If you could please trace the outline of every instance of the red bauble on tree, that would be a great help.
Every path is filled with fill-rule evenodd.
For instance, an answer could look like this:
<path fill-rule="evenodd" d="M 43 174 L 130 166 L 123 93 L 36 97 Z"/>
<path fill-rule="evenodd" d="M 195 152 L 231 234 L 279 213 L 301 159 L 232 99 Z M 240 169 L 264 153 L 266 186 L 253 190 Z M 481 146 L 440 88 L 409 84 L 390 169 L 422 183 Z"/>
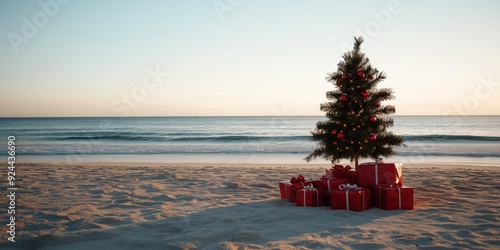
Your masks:
<path fill-rule="evenodd" d="M 374 78 L 374 75 L 370 75 L 368 76 L 370 80 Z"/>
<path fill-rule="evenodd" d="M 378 119 L 374 116 L 370 116 L 369 120 L 370 122 L 374 122 Z"/>
<path fill-rule="evenodd" d="M 359 70 L 358 72 L 357 70 L 357 76 L 361 78 L 362 78 L 366 75 L 365 74 L 363 71 Z"/>
<path fill-rule="evenodd" d="M 347 94 L 346 96 L 345 94 L 341 96 L 339 100 L 342 102 L 346 102 L 348 99 L 347 98 Z"/>
<path fill-rule="evenodd" d="M 338 131 L 335 130 L 331 131 L 332 136 L 333 135 L 336 135 L 338 133 L 336 132 Z"/>
<path fill-rule="evenodd" d="M 362 94 L 363 98 L 366 99 L 367 99 L 369 95 L 367 91 L 364 91 Z"/>
<path fill-rule="evenodd" d="M 335 142 L 332 143 L 335 145 L 339 144 L 335 141 Z"/>
<path fill-rule="evenodd" d="M 372 134 L 369 136 L 369 140 L 372 142 L 375 142 L 377 138 L 376 135 Z"/>
<path fill-rule="evenodd" d="M 338 133 L 337 137 L 339 140 L 343 140 L 345 138 L 345 134 L 343 132 L 339 132 L 341 133 Z"/>
<path fill-rule="evenodd" d="M 381 104 L 378 100 L 376 103 L 376 107 L 380 107 L 381 105 Z"/>
<path fill-rule="evenodd" d="M 341 79 L 346 79 L 347 77 L 345 74 L 341 76 Z"/>

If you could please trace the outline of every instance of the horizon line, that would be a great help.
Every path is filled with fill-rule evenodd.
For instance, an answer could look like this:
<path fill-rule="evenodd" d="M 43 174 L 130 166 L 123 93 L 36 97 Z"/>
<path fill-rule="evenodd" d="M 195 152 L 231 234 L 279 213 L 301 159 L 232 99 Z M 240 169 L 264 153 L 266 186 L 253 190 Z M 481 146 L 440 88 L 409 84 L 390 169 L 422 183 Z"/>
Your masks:
<path fill-rule="evenodd" d="M 321 117 L 326 115 L 180 115 L 170 116 L 165 116 L 30 116 L 8 117 L 0 117 L 0 119 L 17 119 L 17 118 L 21 119 L 42 118 L 183 118 L 214 117 Z M 436 117 L 441 116 L 456 117 L 463 116 L 467 117 L 472 116 L 500 116 L 495 114 L 489 115 L 435 115 L 437 114 L 431 115 L 420 114 L 418 115 L 388 115 L 391 117 L 396 117 L 411 116 L 418 117 L 431 116 Z"/>

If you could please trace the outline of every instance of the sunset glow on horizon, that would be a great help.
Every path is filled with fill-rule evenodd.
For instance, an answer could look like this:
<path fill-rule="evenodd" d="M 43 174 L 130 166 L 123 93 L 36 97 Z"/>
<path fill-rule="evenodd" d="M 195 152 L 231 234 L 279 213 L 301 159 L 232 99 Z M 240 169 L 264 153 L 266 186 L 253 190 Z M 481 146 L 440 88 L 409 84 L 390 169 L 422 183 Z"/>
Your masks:
<path fill-rule="evenodd" d="M 362 47 L 372 65 L 387 74 L 387 79 L 377 87 L 394 89 L 396 99 L 388 102 L 396 106 L 396 115 L 500 115 L 500 32 L 500 1 L 410 1 L 398 0 L 353 2 L 319 1 L 312 3 L 304 1 L 235 1 L 217 0 L 189 2 L 183 1 L 84 1 L 42 0 L 38 1 L 1 1 L 0 6 L 0 32 L 4 37 L 0 42 L 0 87 L 2 95 L 0 117 L 152 116 L 185 116 L 324 115 L 319 109 L 320 103 L 326 102 L 325 92 L 336 87 L 325 80 L 327 73 L 335 71 L 346 49 L 352 48 L 354 36 L 363 36 L 366 40 Z"/>

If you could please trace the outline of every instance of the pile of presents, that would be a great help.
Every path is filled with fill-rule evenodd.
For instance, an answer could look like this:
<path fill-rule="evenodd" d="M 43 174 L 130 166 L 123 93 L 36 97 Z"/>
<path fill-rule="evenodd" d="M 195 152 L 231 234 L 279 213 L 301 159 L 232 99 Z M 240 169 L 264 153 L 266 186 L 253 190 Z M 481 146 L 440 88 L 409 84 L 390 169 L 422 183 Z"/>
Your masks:
<path fill-rule="evenodd" d="M 281 199 L 287 199 L 291 202 L 295 202 L 297 206 L 308 206 L 312 207 L 329 206 L 333 209 L 351 210 L 359 212 L 370 208 L 373 206 L 386 210 L 413 209 L 413 188 L 403 186 L 402 163 L 384 163 L 379 161 L 371 163 L 363 163 L 357 166 L 357 171 L 353 171 L 350 166 L 335 165 L 329 170 L 325 170 L 326 174 L 319 179 L 307 179 L 300 175 L 297 177 L 293 177 L 288 181 L 280 181 L 279 184 Z"/>

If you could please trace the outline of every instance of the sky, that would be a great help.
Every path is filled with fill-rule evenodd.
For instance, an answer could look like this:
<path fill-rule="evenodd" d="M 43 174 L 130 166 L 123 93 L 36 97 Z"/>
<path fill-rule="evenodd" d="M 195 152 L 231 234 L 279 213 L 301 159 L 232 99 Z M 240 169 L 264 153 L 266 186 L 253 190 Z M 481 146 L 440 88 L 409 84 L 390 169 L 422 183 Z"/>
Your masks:
<path fill-rule="evenodd" d="M 319 109 L 320 103 L 326 102 L 325 92 L 335 88 L 324 79 L 327 74 L 336 70 L 344 52 L 352 47 L 354 36 L 362 35 L 365 40 L 362 49 L 374 67 L 387 74 L 387 79 L 377 86 L 392 88 L 397 99 L 385 102 L 396 106 L 396 115 L 500 115 L 500 1 L 474 1 L 444 0 L 315 1 L 217 0 L 196 1 L 58 0 L 20 1 L 8 0 L 0 2 L 0 117 L 131 116 L 320 115 L 324 115 Z"/>

